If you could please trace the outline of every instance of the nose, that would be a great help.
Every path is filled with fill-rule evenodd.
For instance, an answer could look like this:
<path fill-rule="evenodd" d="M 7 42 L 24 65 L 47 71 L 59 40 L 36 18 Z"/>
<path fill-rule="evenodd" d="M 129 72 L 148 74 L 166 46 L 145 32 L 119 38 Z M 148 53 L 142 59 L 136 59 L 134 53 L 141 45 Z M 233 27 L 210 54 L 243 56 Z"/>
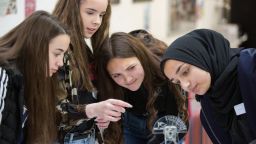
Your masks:
<path fill-rule="evenodd" d="M 133 78 L 131 77 L 133 76 L 127 75 L 123 77 L 125 78 L 124 79 L 126 84 L 130 84 Z"/>
<path fill-rule="evenodd" d="M 58 68 L 63 66 L 64 65 L 63 60 L 64 60 L 63 57 L 57 60 L 57 64 Z"/>
<path fill-rule="evenodd" d="M 96 15 L 94 19 L 93 23 L 99 25 L 101 24 L 101 21 L 102 19 L 100 15 Z"/>
<path fill-rule="evenodd" d="M 187 80 L 180 80 L 180 85 L 185 91 L 189 91 L 189 90 L 191 83 Z"/>

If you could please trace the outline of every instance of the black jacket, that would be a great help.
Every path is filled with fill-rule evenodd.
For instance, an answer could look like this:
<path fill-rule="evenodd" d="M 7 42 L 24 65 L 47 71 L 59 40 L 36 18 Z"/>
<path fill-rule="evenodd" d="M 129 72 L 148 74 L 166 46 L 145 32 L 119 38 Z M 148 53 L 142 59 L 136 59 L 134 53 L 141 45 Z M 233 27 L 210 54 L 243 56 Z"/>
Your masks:
<path fill-rule="evenodd" d="M 23 117 L 24 103 L 24 94 L 23 92 L 24 88 L 22 82 L 22 78 L 21 74 L 17 71 L 11 70 L 4 70 L 4 69 L 0 67 L 0 89 L 3 91 L 0 91 L 1 103 L 0 102 L 1 111 L 0 109 L 1 114 L 0 135 L 0 143 L 3 144 L 13 144 L 22 143 L 23 139 L 23 128 L 24 124 L 22 121 L 26 119 Z"/>

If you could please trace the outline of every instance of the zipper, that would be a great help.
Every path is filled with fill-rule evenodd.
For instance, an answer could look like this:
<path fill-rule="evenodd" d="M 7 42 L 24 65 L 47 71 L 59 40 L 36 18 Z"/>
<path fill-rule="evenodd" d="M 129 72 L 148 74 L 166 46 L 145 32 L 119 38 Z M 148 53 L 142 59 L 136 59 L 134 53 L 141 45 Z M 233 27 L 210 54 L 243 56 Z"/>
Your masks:
<path fill-rule="evenodd" d="M 203 108 L 201 108 L 201 110 L 205 119 L 208 126 L 209 126 L 210 130 L 215 138 L 219 144 L 221 144 L 220 140 L 218 138 L 215 134 L 214 131 L 213 131 L 211 126 L 203 110 Z M 202 104 L 200 101 L 201 105 L 202 105 Z"/>

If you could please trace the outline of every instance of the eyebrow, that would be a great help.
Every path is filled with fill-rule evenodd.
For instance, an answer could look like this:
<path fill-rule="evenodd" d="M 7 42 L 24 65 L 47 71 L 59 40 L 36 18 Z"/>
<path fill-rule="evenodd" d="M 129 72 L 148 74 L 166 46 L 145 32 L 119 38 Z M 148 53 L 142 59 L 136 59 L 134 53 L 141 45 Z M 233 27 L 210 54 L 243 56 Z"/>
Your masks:
<path fill-rule="evenodd" d="M 57 49 L 56 50 L 62 51 L 60 52 L 64 52 L 64 50 L 60 48 L 59 48 Z"/>
<path fill-rule="evenodd" d="M 177 74 L 180 72 L 181 68 L 184 64 L 185 63 L 182 64 L 177 68 L 176 73 Z"/>
<path fill-rule="evenodd" d="M 99 12 L 95 9 L 91 8 L 85 8 L 88 10 L 94 11 L 95 12 Z M 102 13 L 101 11 L 101 14 L 105 14 L 106 12 L 107 11 L 103 11 Z"/>
<path fill-rule="evenodd" d="M 94 12 L 98 11 L 92 8 L 86 8 L 87 10 L 96 11 Z"/>

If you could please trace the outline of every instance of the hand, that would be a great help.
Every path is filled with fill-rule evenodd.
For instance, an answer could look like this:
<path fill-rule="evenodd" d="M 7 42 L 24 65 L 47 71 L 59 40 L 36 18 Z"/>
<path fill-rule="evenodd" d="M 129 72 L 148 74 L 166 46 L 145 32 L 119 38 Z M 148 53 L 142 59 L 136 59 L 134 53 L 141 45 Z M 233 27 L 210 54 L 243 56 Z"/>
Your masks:
<path fill-rule="evenodd" d="M 94 121 L 98 122 L 96 124 L 99 129 L 103 129 L 108 128 L 108 127 L 110 123 L 110 121 L 106 121 L 103 119 L 98 118 Z"/>
<path fill-rule="evenodd" d="M 88 104 L 85 109 L 86 111 L 86 115 L 90 118 L 96 117 L 101 119 L 104 121 L 111 121 L 115 122 L 121 119 L 121 113 L 123 113 L 125 112 L 125 108 L 130 108 L 133 106 L 128 103 L 121 100 L 113 99 L 110 99 L 96 103 Z"/>

